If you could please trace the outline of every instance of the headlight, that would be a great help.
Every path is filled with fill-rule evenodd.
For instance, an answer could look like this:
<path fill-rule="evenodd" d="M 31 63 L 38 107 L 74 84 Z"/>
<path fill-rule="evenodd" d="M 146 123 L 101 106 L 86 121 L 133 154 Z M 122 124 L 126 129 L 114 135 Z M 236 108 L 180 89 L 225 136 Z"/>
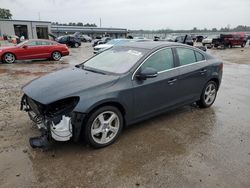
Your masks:
<path fill-rule="evenodd" d="M 63 99 L 52 103 L 48 105 L 47 106 L 45 111 L 46 116 L 51 117 L 53 117 L 59 115 L 64 115 L 70 113 L 75 107 L 79 101 L 79 97 L 71 97 L 69 98 Z"/>

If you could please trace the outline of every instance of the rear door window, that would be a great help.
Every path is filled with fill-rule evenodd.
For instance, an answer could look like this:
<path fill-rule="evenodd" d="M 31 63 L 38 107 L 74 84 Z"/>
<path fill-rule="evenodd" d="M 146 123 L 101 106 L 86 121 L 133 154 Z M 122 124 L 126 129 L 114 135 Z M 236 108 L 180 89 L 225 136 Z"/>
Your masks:
<path fill-rule="evenodd" d="M 205 57 L 200 53 L 196 51 L 195 52 L 197 62 L 205 60 Z"/>
<path fill-rule="evenodd" d="M 157 52 L 151 56 L 145 61 L 141 67 L 141 69 L 143 69 L 147 67 L 152 68 L 154 68 L 157 72 L 161 72 L 162 71 L 167 70 L 174 67 L 174 64 L 172 50 L 170 48 L 166 48 L 166 49 L 161 50 Z"/>
<path fill-rule="evenodd" d="M 192 49 L 184 48 L 176 48 L 177 52 L 179 58 L 180 66 L 185 65 L 186 65 L 196 62 L 196 59 L 194 51 Z"/>

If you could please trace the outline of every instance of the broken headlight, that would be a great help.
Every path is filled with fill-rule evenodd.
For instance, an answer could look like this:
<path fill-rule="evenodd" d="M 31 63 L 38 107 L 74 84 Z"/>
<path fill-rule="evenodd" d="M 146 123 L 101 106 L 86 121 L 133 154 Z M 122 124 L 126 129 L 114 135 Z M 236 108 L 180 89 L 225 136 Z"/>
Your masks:
<path fill-rule="evenodd" d="M 79 101 L 79 97 L 72 97 L 64 99 L 63 99 L 52 103 L 48 105 L 47 106 L 45 111 L 45 115 L 49 117 L 54 117 L 60 115 L 65 115 L 71 113 L 72 111 L 75 107 Z"/>

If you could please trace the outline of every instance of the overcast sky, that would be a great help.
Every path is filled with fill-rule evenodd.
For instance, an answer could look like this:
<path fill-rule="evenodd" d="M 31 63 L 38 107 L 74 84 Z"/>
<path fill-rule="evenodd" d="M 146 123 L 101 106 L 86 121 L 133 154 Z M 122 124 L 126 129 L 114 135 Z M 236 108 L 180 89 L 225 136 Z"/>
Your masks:
<path fill-rule="evenodd" d="M 250 26 L 250 0 L 0 0 L 0 7 L 10 9 L 13 15 L 13 19 L 19 19 L 38 20 L 40 11 L 40 16 L 41 20 L 64 23 L 71 22 L 96 23 L 99 27 L 99 18 L 102 18 L 102 27 L 117 27 L 131 29 L 161 29 L 165 28 L 174 29 L 192 29 L 194 26 L 201 29 L 206 28 L 210 29 L 214 27 L 219 28 L 229 25 L 232 27 L 239 25 L 246 25 Z"/>

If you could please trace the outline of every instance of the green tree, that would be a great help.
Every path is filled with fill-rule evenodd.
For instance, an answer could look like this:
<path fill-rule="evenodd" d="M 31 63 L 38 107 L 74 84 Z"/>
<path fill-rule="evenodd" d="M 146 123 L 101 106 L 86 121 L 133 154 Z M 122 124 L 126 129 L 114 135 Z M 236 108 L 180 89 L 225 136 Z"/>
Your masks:
<path fill-rule="evenodd" d="M 197 32 L 197 27 L 194 27 L 192 31 L 195 32 Z"/>
<path fill-rule="evenodd" d="M 83 26 L 83 23 L 82 22 L 78 22 L 77 25 L 78 26 Z"/>
<path fill-rule="evenodd" d="M 96 27 L 98 26 L 94 23 L 95 24 L 90 24 L 88 23 L 83 26 L 88 27 Z"/>
<path fill-rule="evenodd" d="M 217 32 L 217 29 L 216 28 L 212 28 L 212 32 Z"/>
<path fill-rule="evenodd" d="M 12 15 L 9 9 L 0 8 L 0 18 L 3 19 L 12 19 Z"/>

